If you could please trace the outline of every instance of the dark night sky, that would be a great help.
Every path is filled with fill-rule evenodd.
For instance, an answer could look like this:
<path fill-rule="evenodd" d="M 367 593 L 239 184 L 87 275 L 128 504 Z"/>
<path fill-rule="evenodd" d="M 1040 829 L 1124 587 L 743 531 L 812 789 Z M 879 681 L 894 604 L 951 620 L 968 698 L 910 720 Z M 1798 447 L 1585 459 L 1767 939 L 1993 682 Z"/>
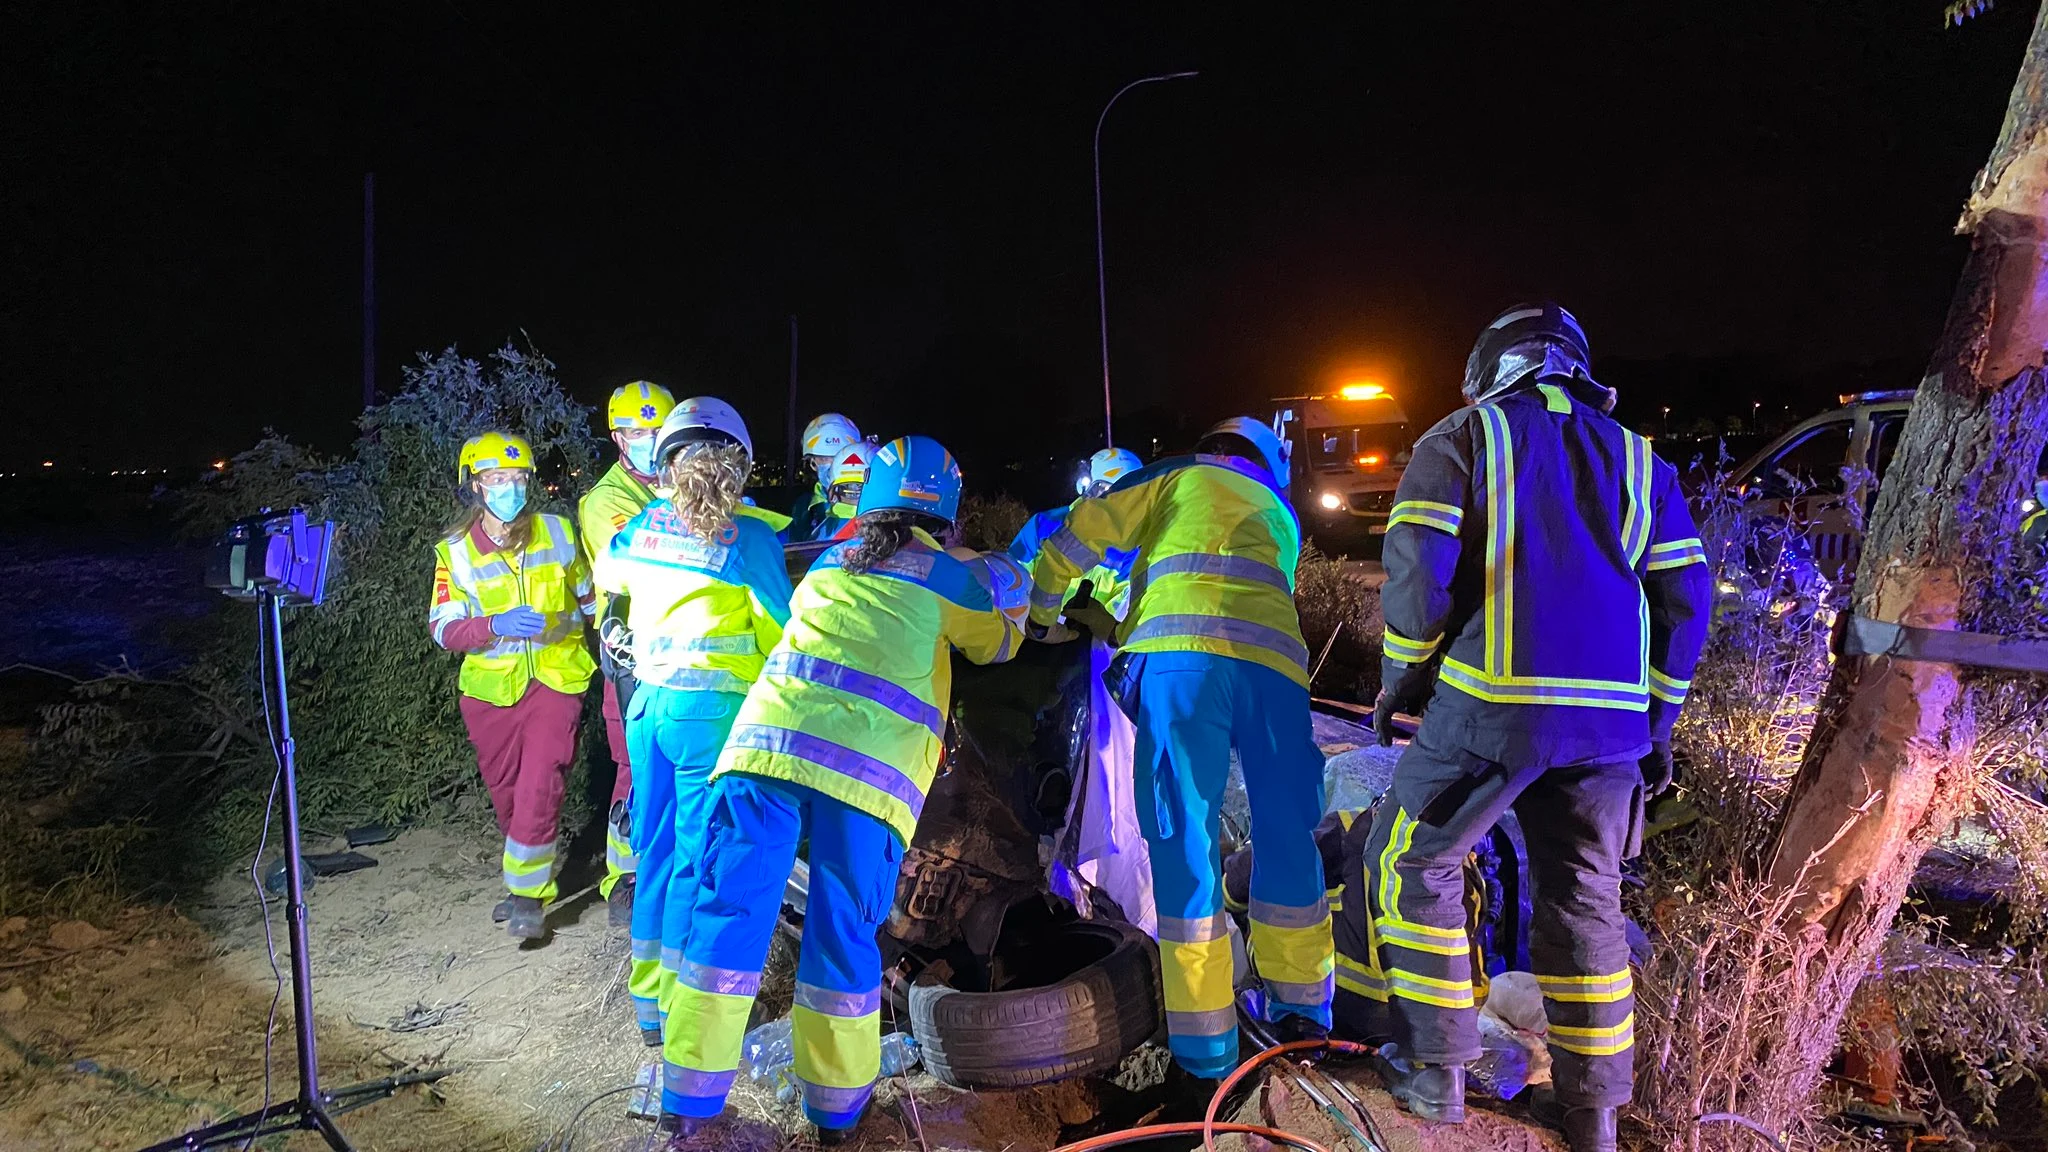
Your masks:
<path fill-rule="evenodd" d="M 1446 410 L 1477 326 L 1516 296 L 1553 295 L 1578 311 L 1605 359 L 1749 364 L 1762 382 L 1926 355 L 1964 250 L 1949 228 L 1996 131 L 2033 12 L 2022 0 L 1945 31 L 1938 1 L 1749 5 L 1348 4 L 1325 9 L 1031 5 L 874 6 L 824 17 L 794 7 L 709 19 L 685 5 L 618 7 L 419 0 L 404 4 L 7 4 L 0 19 L 0 196 L 7 252 L 0 321 L 7 380 L 0 469 L 40 458 L 181 466 L 247 445 L 265 424 L 329 447 L 343 443 L 359 396 L 360 178 L 379 178 L 380 378 L 387 389 L 414 351 L 456 343 L 476 354 L 524 328 L 586 401 L 639 375 L 732 399 L 779 451 L 788 313 L 802 317 L 803 414 L 833 403 L 882 434 L 921 429 L 951 439 L 972 473 L 1043 438 L 1045 452 L 1081 448 L 1099 406 L 1088 138 L 1100 103 L 1127 78 L 1191 67 L 1203 76 L 1130 93 L 1104 130 L 1112 350 L 1120 408 L 1133 432 L 1215 417 L 1367 367 L 1416 397 L 1419 417 Z M 1659 372 L 1632 365 L 1631 401 L 1647 406 Z"/>

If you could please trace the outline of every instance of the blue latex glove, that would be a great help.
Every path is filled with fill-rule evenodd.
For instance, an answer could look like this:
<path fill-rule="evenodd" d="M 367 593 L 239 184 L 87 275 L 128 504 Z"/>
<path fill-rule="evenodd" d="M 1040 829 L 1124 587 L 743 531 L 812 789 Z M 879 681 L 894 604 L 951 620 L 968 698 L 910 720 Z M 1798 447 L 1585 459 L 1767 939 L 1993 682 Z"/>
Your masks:
<path fill-rule="evenodd" d="M 520 605 L 490 617 L 492 633 L 501 637 L 516 638 L 529 638 L 539 635 L 546 627 L 545 617 L 533 607 Z"/>

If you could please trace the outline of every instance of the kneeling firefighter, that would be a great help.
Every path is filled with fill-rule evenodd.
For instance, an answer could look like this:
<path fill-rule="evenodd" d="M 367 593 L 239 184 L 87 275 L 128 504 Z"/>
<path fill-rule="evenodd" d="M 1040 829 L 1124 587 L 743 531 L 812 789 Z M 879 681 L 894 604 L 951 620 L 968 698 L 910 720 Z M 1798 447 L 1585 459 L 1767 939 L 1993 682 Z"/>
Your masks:
<path fill-rule="evenodd" d="M 460 707 L 504 840 L 502 868 L 509 896 L 492 911 L 516 939 L 543 937 L 545 907 L 557 895 L 554 873 L 558 817 L 576 747 L 583 695 L 596 671 L 583 637 L 596 602 L 590 572 L 568 519 L 531 510 L 527 494 L 535 466 L 532 445 L 517 435 L 494 431 L 470 439 L 459 454 L 459 494 L 467 510 L 435 546 L 435 571 L 429 621 L 436 644 L 464 655 L 459 677 Z"/>
<path fill-rule="evenodd" d="M 661 426 L 652 454 L 660 495 L 616 533 L 595 565 L 599 589 L 628 598 L 634 674 L 639 683 L 627 710 L 628 741 L 637 776 L 632 794 L 633 847 L 641 865 L 632 915 L 629 990 L 642 1034 L 650 1045 L 663 1043 L 661 1012 L 676 971 L 693 909 L 710 796 L 709 777 L 736 715 L 788 619 L 791 590 L 780 544 L 768 523 L 742 513 L 741 496 L 752 463 L 749 431 L 735 410 L 721 400 L 704 396 L 676 404 Z"/>
<path fill-rule="evenodd" d="M 821 1143 L 841 1143 L 858 1123 L 880 1068 L 881 959 L 875 934 L 894 902 L 899 869 L 939 761 L 950 700 L 952 651 L 983 665 L 1009 659 L 1022 640 L 1022 572 L 997 581 L 987 566 L 1011 564 L 1004 556 L 957 560 L 938 544 L 958 513 L 961 473 L 948 451 L 928 437 L 899 438 L 876 451 L 853 539 L 824 551 L 794 594 L 789 625 L 741 709 L 716 770 L 700 887 L 669 1009 L 663 1126 L 686 1136 L 719 1115 L 736 1074 L 745 1026 L 799 841 L 808 837 L 810 882 L 793 1011 L 796 1077 Z M 991 589 L 1013 588 L 1015 601 L 1005 604 Z"/>
<path fill-rule="evenodd" d="M 656 435 L 675 403 L 668 389 L 647 381 L 637 381 L 615 388 L 607 404 L 607 425 L 620 456 L 577 503 L 577 517 L 586 556 L 595 564 L 605 553 L 613 537 L 653 499 Z M 629 927 L 636 865 L 631 843 L 628 802 L 634 780 L 623 718 L 634 688 L 633 672 L 613 655 L 625 608 L 600 587 L 596 618 L 600 629 L 599 659 L 603 682 L 602 714 L 615 775 L 607 822 L 606 873 L 599 885 L 612 927 Z"/>
<path fill-rule="evenodd" d="M 1556 1088 L 1533 1101 L 1537 1116 L 1563 1129 L 1574 1152 L 1613 1150 L 1616 1109 L 1632 1095 L 1633 986 L 1619 894 L 1621 861 L 1637 852 L 1645 800 L 1671 784 L 1670 735 L 1706 635 L 1711 587 L 1704 552 L 1672 467 L 1608 415 L 1616 395 L 1590 378 L 1590 348 L 1576 319 L 1553 303 L 1510 308 L 1484 330 L 1469 359 L 1462 390 L 1468 403 L 1422 436 L 1400 482 L 1385 541 L 1383 689 L 1374 714 L 1382 743 L 1391 743 L 1393 712 L 1427 713 L 1399 762 L 1368 841 L 1378 965 L 1399 1054 L 1391 1063 L 1390 1089 L 1415 1113 L 1450 1123 L 1464 1119 L 1464 1062 L 1480 1056 L 1461 866 L 1472 846 L 1512 804 L 1525 832 L 1535 897 L 1529 950 L 1548 1020 Z"/>
<path fill-rule="evenodd" d="M 1035 631 L 1057 622 L 1071 582 L 1102 562 L 1112 549 L 1136 551 L 1128 613 L 1116 632 L 1121 652 L 1108 673 L 1117 701 L 1136 726 L 1135 802 L 1152 863 L 1170 1050 L 1181 1067 L 1199 1078 L 1221 1078 L 1238 1062 L 1233 963 L 1218 860 L 1219 814 L 1234 747 L 1241 756 L 1258 852 L 1251 880 L 1251 938 L 1269 1020 L 1287 1040 L 1321 1036 L 1330 1027 L 1333 951 L 1321 861 L 1312 833 L 1323 813 L 1323 759 L 1310 731 L 1307 656 L 1292 595 L 1301 534 L 1284 490 L 1288 469 L 1283 445 L 1270 428 L 1250 418 L 1232 418 L 1204 434 L 1194 456 L 1163 460 L 1123 477 L 1105 496 L 1075 502 L 1063 526 L 1046 538 L 1032 567 L 1031 617 Z"/>

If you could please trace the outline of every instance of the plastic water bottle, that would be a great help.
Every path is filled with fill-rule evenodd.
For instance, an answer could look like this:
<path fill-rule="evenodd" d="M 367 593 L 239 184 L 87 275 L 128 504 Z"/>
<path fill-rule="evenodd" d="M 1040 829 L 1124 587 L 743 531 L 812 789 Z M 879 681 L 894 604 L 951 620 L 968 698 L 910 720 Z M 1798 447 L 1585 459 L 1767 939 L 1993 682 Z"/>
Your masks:
<path fill-rule="evenodd" d="M 883 1035 L 881 1043 L 880 1076 L 900 1075 L 918 1067 L 921 1059 L 916 1040 L 907 1033 L 896 1032 Z"/>
<path fill-rule="evenodd" d="M 751 1080 L 774 1087 L 778 1100 L 786 1102 L 795 1095 L 796 1085 L 793 1072 L 794 1055 L 792 1022 L 786 1017 L 759 1025 L 744 1036 L 742 1050 L 742 1066 Z"/>

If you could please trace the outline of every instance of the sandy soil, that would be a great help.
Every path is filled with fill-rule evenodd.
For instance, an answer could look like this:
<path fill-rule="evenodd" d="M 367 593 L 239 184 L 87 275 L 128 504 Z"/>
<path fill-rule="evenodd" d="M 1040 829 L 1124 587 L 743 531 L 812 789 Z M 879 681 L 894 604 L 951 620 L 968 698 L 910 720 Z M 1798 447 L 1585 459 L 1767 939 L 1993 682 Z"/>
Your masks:
<path fill-rule="evenodd" d="M 317 883 L 308 896 L 322 1073 L 327 1088 L 440 1066 L 456 1070 L 431 1088 L 411 1087 L 344 1117 L 344 1130 L 362 1151 L 564 1149 L 564 1128 L 598 1094 L 628 1087 L 653 1052 L 641 1046 L 624 989 L 627 947 L 592 894 L 567 901 L 551 914 L 552 937 L 540 946 L 520 946 L 488 921 L 498 895 L 496 842 L 477 832 L 420 828 L 367 850 L 379 866 Z M 246 874 L 225 875 L 193 908 L 132 908 L 111 924 L 0 922 L 0 1148 L 30 1152 L 135 1148 L 263 1103 L 264 1037 L 275 985 L 261 918 Z M 1073 1083 L 1024 1092 L 963 1092 L 916 1074 L 884 1084 L 854 1147 L 864 1151 L 1042 1152 L 1097 1115 L 1122 1089 Z M 807 1150 L 807 1130 L 796 1110 L 743 1080 L 727 1122 L 706 1135 L 705 1148 Z M 1461 1130 L 1408 1124 L 1383 1095 L 1367 1094 L 1395 1150 L 1536 1149 L 1546 1145 L 1488 1117 Z M 653 1149 L 651 1124 L 626 1116 L 630 1090 L 595 1101 L 575 1128 L 573 1148 L 588 1152 Z M 1363 747 L 1358 730 L 1318 722 L 1318 738 L 1332 758 L 1333 793 L 1356 795 L 1372 790 L 1391 766 L 1392 753 Z M 270 1060 L 273 1099 L 296 1091 L 289 995 L 279 1007 Z M 1252 1101 L 1334 1149 L 1343 1146 L 1311 1103 L 1301 1109 L 1284 1089 Z M 274 1152 L 325 1147 L 301 1133 L 258 1143 Z M 1132 1076 L 1157 1082 L 1159 1052 L 1134 1055 Z M 286 963 L 281 912 L 272 907 L 279 965 Z"/>

